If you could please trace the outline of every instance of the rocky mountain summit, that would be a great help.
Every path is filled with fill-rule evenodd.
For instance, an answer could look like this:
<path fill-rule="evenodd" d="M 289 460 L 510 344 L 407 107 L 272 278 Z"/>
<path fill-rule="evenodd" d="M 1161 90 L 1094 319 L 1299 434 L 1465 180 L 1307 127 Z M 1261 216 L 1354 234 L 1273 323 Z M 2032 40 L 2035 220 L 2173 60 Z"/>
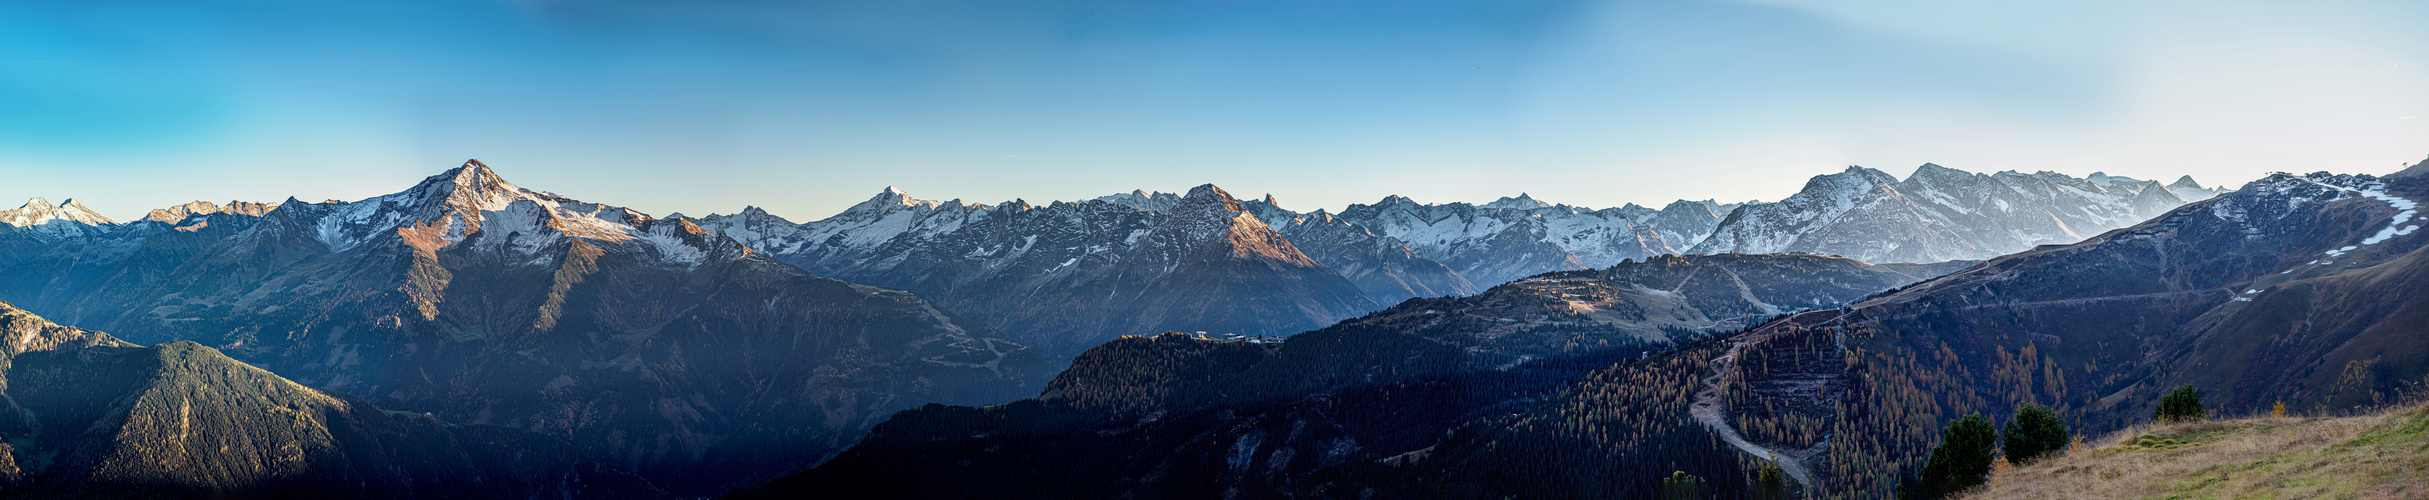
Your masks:
<path fill-rule="evenodd" d="M 173 225 L 179 225 L 190 217 L 215 214 L 235 214 L 259 217 L 276 208 L 280 204 L 274 203 L 260 203 L 237 200 L 221 205 L 206 201 L 196 201 L 160 209 L 151 210 L 142 220 L 150 221 Z"/>
<path fill-rule="evenodd" d="M 29 238 L 48 241 L 91 235 L 106 232 L 117 223 L 93 211 L 73 199 L 68 199 L 64 204 L 54 205 L 45 199 L 37 197 L 29 200 L 19 208 L 11 210 L 0 210 L 0 237 Z"/>

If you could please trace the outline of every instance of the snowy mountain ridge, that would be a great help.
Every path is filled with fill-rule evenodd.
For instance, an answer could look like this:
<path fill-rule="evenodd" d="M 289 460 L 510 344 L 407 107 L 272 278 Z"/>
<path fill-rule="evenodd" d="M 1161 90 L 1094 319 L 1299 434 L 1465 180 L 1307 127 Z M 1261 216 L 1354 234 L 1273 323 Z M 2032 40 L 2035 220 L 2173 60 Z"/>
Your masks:
<path fill-rule="evenodd" d="M 1606 267 L 1624 260 L 1680 253 L 1718 225 L 1721 213 L 1715 209 L 1733 209 L 1736 205 L 1679 200 L 1658 211 L 1631 204 L 1617 208 L 1596 209 L 1544 202 L 1524 194 L 1481 205 L 1462 203 L 1427 204 L 1402 196 L 1389 196 L 1372 205 L 1351 205 L 1338 216 L 1344 221 L 1405 242 L 1418 254 L 1445 263 L 1478 284 L 1491 285 L 1547 271 Z"/>
<path fill-rule="evenodd" d="M 575 238 L 601 244 L 629 244 L 644 247 L 668 263 L 695 266 L 713 253 L 740 259 L 741 254 L 719 246 L 707 232 L 682 220 L 660 220 L 627 208 L 585 202 L 515 186 L 475 159 L 455 168 L 429 178 L 405 191 L 354 202 L 308 203 L 290 199 L 277 205 L 293 210 L 272 210 L 264 215 L 304 223 L 313 237 L 332 252 L 344 252 L 371 242 L 397 242 L 427 251 L 469 242 L 481 248 L 508 248 L 540 265 L 555 259 L 554 249 Z M 280 224 L 262 228 L 291 227 Z"/>
<path fill-rule="evenodd" d="M 30 199 L 19 208 L 11 210 L 0 210 L 0 223 L 26 230 L 30 233 L 53 239 L 92 235 L 105 232 L 118 223 L 87 208 L 72 198 L 59 205 L 54 205 L 44 198 L 36 197 Z"/>
<path fill-rule="evenodd" d="M 2014 171 L 1978 174 L 1927 163 L 1903 180 L 1880 170 L 1851 166 L 1840 173 L 1813 177 L 1800 192 L 1778 202 L 1751 204 L 1732 212 L 1707 239 L 1691 247 L 1689 254 L 1805 252 L 1845 256 L 1868 262 L 1928 262 L 1988 258 L 2029 249 L 2037 245 L 2073 243 L 2109 230 L 2135 224 L 2188 202 L 2175 191 L 2155 182 L 2096 173 L 2084 179 L 2046 171 L 2027 174 Z M 2207 196 L 2214 193 L 2187 179 L 2179 181 L 2186 192 Z"/>
<path fill-rule="evenodd" d="M 1601 209 L 1548 202 L 1524 193 L 1486 203 L 1424 203 L 1399 195 L 1333 212 L 1289 210 L 1269 195 L 1258 198 L 1208 197 L 1232 223 L 1209 217 L 1175 217 L 1179 212 L 1211 209 L 1191 201 L 1220 188 L 1205 185 L 1186 194 L 1140 190 L 1038 207 L 1020 199 L 994 205 L 917 199 L 892 186 L 832 217 L 798 224 L 748 206 L 741 213 L 693 218 L 701 226 L 813 273 L 934 294 L 969 283 L 1035 273 L 1018 279 L 1034 290 L 1121 261 L 1179 262 L 1136 250 L 1145 238 L 1229 238 L 1243 252 L 1279 246 L 1257 242 L 1267 230 L 1279 235 L 1297 251 L 1264 255 L 1277 263 L 1306 259 L 1357 284 L 1365 301 L 1384 306 L 1415 297 L 1462 294 L 1543 272 L 1607 267 L 1627 260 L 1688 253 L 1824 253 L 1872 261 L 1923 262 L 1984 258 L 2048 243 L 2073 242 L 2185 203 L 2177 191 L 2211 192 L 2184 178 L 2173 189 L 2151 181 L 2098 173 L 2081 179 L 2049 172 L 1976 174 L 1927 163 L 1906 180 L 1862 166 L 1815 178 L 1798 194 L 1774 203 L 1676 200 L 1657 210 L 1633 204 Z M 1256 238 L 1230 232 L 1254 225 Z"/>
<path fill-rule="evenodd" d="M 995 205 L 918 200 L 891 188 L 828 219 L 796 224 L 754 208 L 739 214 L 698 217 L 699 225 L 813 273 L 861 283 L 912 290 L 1027 339 L 1050 352 L 1069 354 L 1122 334 L 1178 329 L 1288 335 L 1377 308 L 1356 283 L 1305 252 L 1256 212 L 1263 202 L 1238 200 L 1214 185 L 1201 185 L 1182 195 L 1138 192 L 1094 200 L 1033 205 L 1019 199 Z M 1377 268 L 1360 252 L 1322 254 L 1370 272 Z M 1300 227 L 1295 220 L 1277 220 L 1279 227 Z M 1359 250 L 1391 251 L 1389 246 Z"/>

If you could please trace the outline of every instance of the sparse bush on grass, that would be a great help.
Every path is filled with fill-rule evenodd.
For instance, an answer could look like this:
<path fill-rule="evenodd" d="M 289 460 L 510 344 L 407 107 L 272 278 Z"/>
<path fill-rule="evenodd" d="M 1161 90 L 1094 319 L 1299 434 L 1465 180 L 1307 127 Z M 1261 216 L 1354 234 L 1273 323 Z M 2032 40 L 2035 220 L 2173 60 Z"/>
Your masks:
<path fill-rule="evenodd" d="M 2207 415 L 2196 389 L 2190 385 L 2185 385 L 2164 396 L 2154 412 L 2154 420 L 2161 422 L 2198 422 L 2206 419 Z"/>
<path fill-rule="evenodd" d="M 2429 469 L 2429 406 L 2418 404 L 2375 414 L 2341 418 L 2263 417 L 2149 424 L 2121 430 L 2095 442 L 2103 445 L 2051 458 L 1998 475 L 1965 498 L 2099 499 L 2116 498 L 2416 498 L 2429 489 L 2429 478 L 2419 472 Z"/>
<path fill-rule="evenodd" d="M 2064 454 L 2071 437 L 2067 424 L 2050 408 L 2036 404 L 2028 404 L 2017 409 L 2002 433 L 2003 448 L 2009 461 L 2015 465 L 2022 466 L 2050 457 Z"/>

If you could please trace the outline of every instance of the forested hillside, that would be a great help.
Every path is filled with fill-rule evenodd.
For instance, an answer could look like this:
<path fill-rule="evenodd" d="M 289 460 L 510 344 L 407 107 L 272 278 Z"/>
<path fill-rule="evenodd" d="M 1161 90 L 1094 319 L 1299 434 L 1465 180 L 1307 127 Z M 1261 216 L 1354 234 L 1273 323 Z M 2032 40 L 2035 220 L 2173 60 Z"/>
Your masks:
<path fill-rule="evenodd" d="M 543 435 L 505 427 L 452 425 L 423 414 L 383 410 L 370 404 L 308 388 L 187 341 L 141 347 L 95 332 L 60 326 L 0 302 L 0 393 L 13 411 L 0 424 L 0 491 L 10 498 L 515 498 L 570 497 L 656 498 L 668 495 L 639 477 L 589 457 L 570 444 Z"/>

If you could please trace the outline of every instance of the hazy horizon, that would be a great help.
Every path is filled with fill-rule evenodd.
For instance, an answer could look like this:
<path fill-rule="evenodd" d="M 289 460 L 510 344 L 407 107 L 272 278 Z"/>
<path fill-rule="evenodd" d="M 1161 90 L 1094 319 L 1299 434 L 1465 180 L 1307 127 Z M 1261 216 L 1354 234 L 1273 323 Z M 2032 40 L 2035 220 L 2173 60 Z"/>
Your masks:
<path fill-rule="evenodd" d="M 469 158 L 480 158 L 524 186 L 658 214 L 731 213 L 751 204 L 795 220 L 821 219 L 892 185 L 919 197 L 983 202 L 1086 199 L 1135 189 L 1174 191 L 1212 182 L 1245 197 L 1271 193 L 1293 210 L 1334 209 L 1397 194 L 1428 202 L 1483 202 L 1524 192 L 1543 200 L 1597 208 L 1685 199 L 1777 200 L 1812 177 L 1859 164 L 1903 176 L 1925 161 L 1975 172 L 2043 170 L 2236 185 L 2269 171 L 2386 173 L 2429 153 L 2429 35 L 2414 27 L 2429 5 L 2398 1 L 2059 3 L 1774 0 L 1708 1 L 1072 3 L 1014 6 L 962 1 L 793 3 L 748 1 L 672 4 L 618 0 L 448 0 L 424 2 L 173 4 L 18 2 L 0 9 L 0 199 L 77 199 L 115 219 L 190 200 L 360 199 L 395 191 Z"/>

